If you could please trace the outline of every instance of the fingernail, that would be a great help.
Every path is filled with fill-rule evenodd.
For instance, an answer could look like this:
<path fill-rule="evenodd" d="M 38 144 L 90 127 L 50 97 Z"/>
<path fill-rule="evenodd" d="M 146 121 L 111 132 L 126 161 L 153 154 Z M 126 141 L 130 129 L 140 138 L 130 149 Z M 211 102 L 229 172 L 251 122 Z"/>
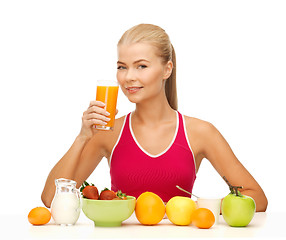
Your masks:
<path fill-rule="evenodd" d="M 109 116 L 110 114 L 110 113 L 106 111 L 106 115 Z"/>
<path fill-rule="evenodd" d="M 105 118 L 106 121 L 110 121 L 110 118 Z"/>

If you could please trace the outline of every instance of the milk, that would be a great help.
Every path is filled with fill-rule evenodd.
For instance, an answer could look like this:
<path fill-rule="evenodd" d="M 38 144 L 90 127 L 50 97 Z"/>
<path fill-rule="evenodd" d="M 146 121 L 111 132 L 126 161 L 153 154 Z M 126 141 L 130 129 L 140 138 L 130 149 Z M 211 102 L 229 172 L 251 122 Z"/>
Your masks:
<path fill-rule="evenodd" d="M 51 205 L 51 213 L 54 220 L 56 224 L 65 225 L 72 225 L 76 223 L 79 217 L 80 213 L 80 200 L 76 194 L 69 192 L 63 192 L 61 193 L 57 193 L 54 198 Z"/>

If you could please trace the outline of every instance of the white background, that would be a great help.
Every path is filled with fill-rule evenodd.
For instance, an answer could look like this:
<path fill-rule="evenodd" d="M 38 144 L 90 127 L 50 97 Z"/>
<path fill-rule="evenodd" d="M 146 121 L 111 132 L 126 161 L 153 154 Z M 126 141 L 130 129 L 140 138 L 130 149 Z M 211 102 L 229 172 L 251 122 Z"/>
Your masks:
<path fill-rule="evenodd" d="M 284 208 L 284 188 L 285 172 L 284 168 L 285 152 L 286 117 L 285 112 L 286 48 L 286 1 L 170 1 L 166 0 L 122 1 L 15 1 L 11 0 L 0 2 L 0 87 L 1 119 L 0 130 L 1 164 L 0 173 L 2 213 L 28 213 L 31 208 L 42 205 L 40 197 L 46 178 L 50 170 L 69 148 L 80 130 L 82 114 L 95 97 L 95 79 L 115 79 L 117 58 L 116 47 L 117 42 L 125 30 L 139 23 L 150 23 L 158 25 L 165 29 L 169 35 L 177 53 L 177 79 L 179 102 L 179 111 L 186 115 L 196 117 L 213 123 L 224 136 L 239 159 L 261 185 L 269 200 L 268 211 L 279 211 Z M 222 197 L 229 193 L 226 185 L 207 160 L 204 160 L 199 171 L 193 192 L 198 195 L 214 195 Z M 105 158 L 88 180 L 94 183 L 101 189 L 110 186 L 109 169 Z M 120 92 L 118 107 L 121 117 L 135 108 Z"/>

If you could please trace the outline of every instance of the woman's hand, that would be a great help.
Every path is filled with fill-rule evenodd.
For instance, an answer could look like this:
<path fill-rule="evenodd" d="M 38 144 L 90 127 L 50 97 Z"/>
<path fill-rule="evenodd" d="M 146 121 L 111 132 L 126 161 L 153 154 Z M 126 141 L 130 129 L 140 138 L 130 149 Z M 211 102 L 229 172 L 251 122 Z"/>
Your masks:
<path fill-rule="evenodd" d="M 79 136 L 89 140 L 98 130 L 95 127 L 95 125 L 106 125 L 107 123 L 110 119 L 109 117 L 110 113 L 107 112 L 104 108 L 105 104 L 103 102 L 97 101 L 91 101 L 89 106 L 87 110 L 83 113 L 82 120 L 82 127 Z"/>

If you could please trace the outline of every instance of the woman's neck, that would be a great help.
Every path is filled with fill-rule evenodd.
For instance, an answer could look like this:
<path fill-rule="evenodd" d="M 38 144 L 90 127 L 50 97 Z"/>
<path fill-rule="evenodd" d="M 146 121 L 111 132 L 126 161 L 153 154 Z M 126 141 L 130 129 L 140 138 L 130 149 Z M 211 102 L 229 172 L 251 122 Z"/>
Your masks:
<path fill-rule="evenodd" d="M 154 125 L 159 124 L 163 121 L 169 121 L 176 117 L 175 111 L 171 108 L 166 98 L 166 97 L 160 100 L 150 102 L 140 103 L 136 104 L 136 108 L 133 114 L 132 118 L 137 122 L 143 124 L 147 124 Z"/>

